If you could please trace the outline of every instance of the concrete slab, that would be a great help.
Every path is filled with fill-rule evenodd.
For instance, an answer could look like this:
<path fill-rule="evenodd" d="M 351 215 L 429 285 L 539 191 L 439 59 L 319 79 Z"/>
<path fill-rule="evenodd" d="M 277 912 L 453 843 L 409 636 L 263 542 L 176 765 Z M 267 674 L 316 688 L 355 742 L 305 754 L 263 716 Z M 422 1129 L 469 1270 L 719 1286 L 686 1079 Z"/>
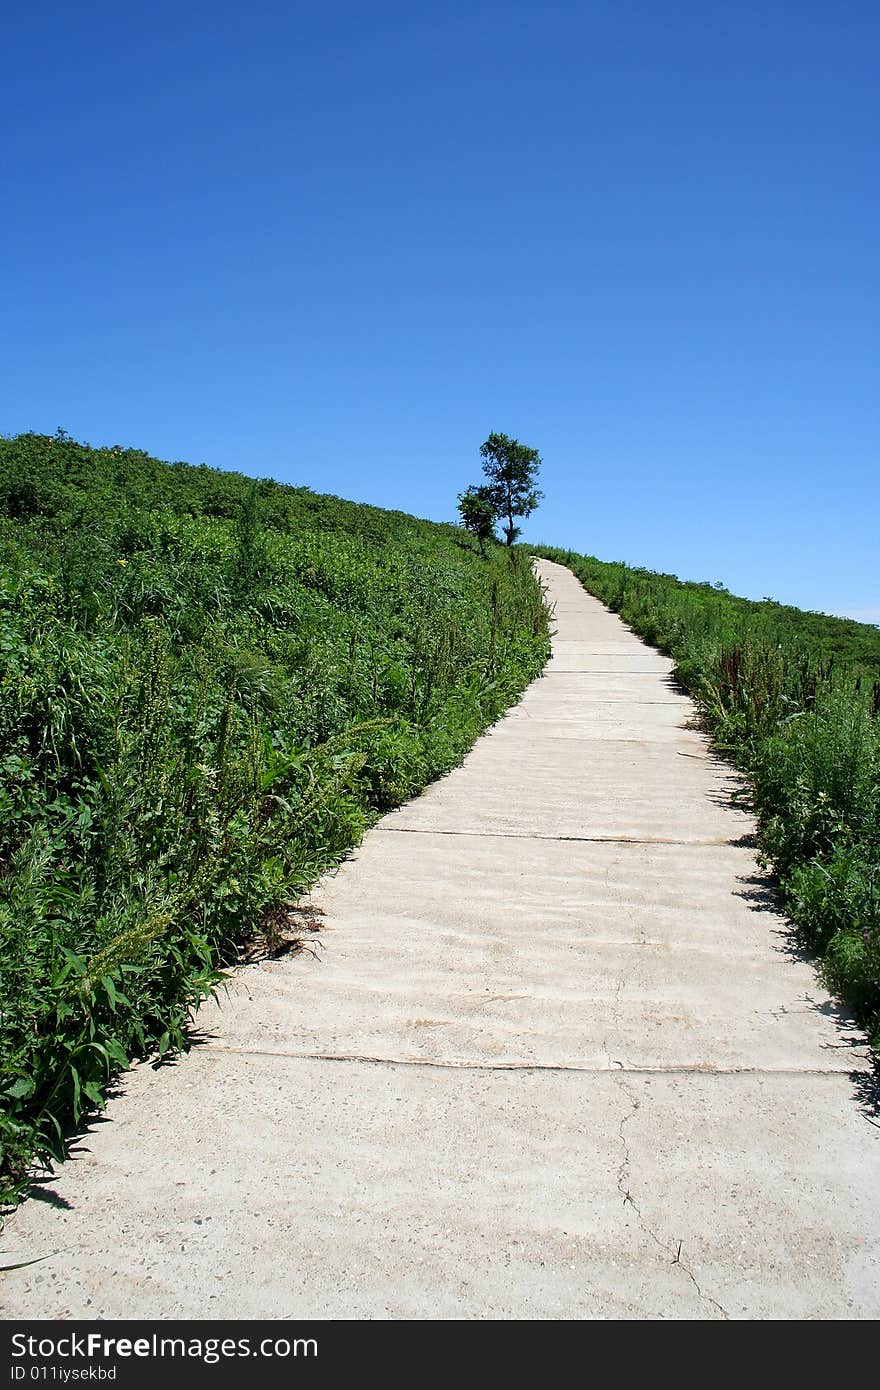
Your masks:
<path fill-rule="evenodd" d="M 614 674 L 622 672 L 636 674 L 667 675 L 671 673 L 674 663 L 669 659 L 636 643 L 588 642 L 570 642 L 556 642 L 553 654 L 545 669 L 544 677 L 559 674 L 601 673 Z"/>
<path fill-rule="evenodd" d="M 572 701 L 557 701 L 550 697 L 537 709 L 518 707 L 495 726 L 485 737 L 492 740 L 510 734 L 519 743 L 524 735 L 530 738 L 538 736 L 579 740 L 599 738 L 643 742 L 673 741 L 676 745 L 708 757 L 705 740 L 686 722 L 692 712 L 690 708 L 666 701 L 643 703 L 635 707 L 624 701 L 591 701 L 588 710 L 581 718 L 572 719 Z M 528 722 L 528 732 L 521 729 Z"/>
<path fill-rule="evenodd" d="M 226 994 L 199 1013 L 200 1043 L 175 1066 L 135 1068 L 71 1161 L 6 1226 L 4 1255 L 51 1259 L 3 1277 L 5 1317 L 634 1318 L 870 1318 L 880 1313 L 880 1131 L 870 1110 L 872 1072 L 862 1038 L 796 955 L 754 858 L 748 812 L 730 802 L 738 782 L 693 726 L 694 707 L 668 683 L 667 666 L 583 591 L 568 571 L 542 562 L 559 623 L 552 667 L 456 771 L 377 826 L 340 870 L 317 885 L 311 900 L 325 926 L 312 953 L 235 971 Z"/>
<path fill-rule="evenodd" d="M 34 1214 L 42 1215 L 39 1232 L 27 1231 L 27 1249 L 64 1254 L 8 1278 L 14 1316 L 33 1308 L 50 1317 L 279 1318 L 866 1318 L 875 1315 L 879 1257 L 876 1206 L 859 1157 L 865 1125 L 842 1078 L 597 1075 L 560 1072 L 477 1072 L 236 1056 L 203 1049 L 174 1069 L 137 1068 L 91 1148 L 44 1196 L 74 1201 L 71 1210 L 33 1203 L 18 1218 L 17 1246 Z M 172 1121 L 177 1142 L 156 1162 L 154 1131 Z"/>
<path fill-rule="evenodd" d="M 468 779 L 445 779 L 385 819 L 384 829 L 576 839 L 619 838 L 659 842 L 734 843 L 754 830 L 749 814 L 730 800 L 742 784 L 722 765 L 698 758 L 680 758 L 673 746 L 594 741 L 555 743 L 542 749 L 537 740 L 526 739 L 515 753 L 501 753 L 498 745 L 481 746 L 471 753 L 467 765 Z M 522 787 L 529 785 L 527 805 L 523 804 Z M 495 777 L 485 777 L 489 765 L 494 765 Z"/>
<path fill-rule="evenodd" d="M 666 670 L 628 669 L 628 663 L 619 662 L 616 669 L 606 666 L 579 670 L 547 669 L 540 678 L 538 688 L 533 685 L 523 698 L 527 708 L 543 704 L 544 686 L 550 686 L 552 695 L 559 699 L 578 699 L 583 704 L 585 696 L 597 699 L 624 701 L 634 705 L 664 703 L 676 704 L 685 716 L 693 712 L 691 703 Z"/>

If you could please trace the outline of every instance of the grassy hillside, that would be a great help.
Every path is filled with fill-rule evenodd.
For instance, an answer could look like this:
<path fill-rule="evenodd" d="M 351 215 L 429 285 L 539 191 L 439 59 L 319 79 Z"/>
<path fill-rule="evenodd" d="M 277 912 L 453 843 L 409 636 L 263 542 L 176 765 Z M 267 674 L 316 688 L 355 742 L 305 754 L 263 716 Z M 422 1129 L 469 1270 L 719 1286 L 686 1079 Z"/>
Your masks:
<path fill-rule="evenodd" d="M 132 1058 L 181 1048 L 188 1015 L 244 941 L 284 920 L 290 903 L 353 846 L 373 819 L 449 768 L 540 670 L 548 653 L 546 615 L 526 558 L 497 549 L 483 562 L 460 530 L 232 474 L 162 463 L 131 449 L 93 450 L 65 438 L 28 435 L 0 441 L 0 1032 L 2 1191 L 13 1195 L 32 1157 L 62 1156 L 64 1127 L 102 1099 L 108 1080 Z"/>
<path fill-rule="evenodd" d="M 763 857 L 778 876 L 788 912 L 808 948 L 821 954 L 829 983 L 851 1001 L 880 1045 L 880 630 L 872 626 L 767 602 L 753 603 L 717 588 L 554 549 L 540 549 L 538 553 L 570 567 L 587 589 L 616 611 L 639 634 L 675 659 L 677 676 L 701 705 L 717 744 L 751 776 Z"/>

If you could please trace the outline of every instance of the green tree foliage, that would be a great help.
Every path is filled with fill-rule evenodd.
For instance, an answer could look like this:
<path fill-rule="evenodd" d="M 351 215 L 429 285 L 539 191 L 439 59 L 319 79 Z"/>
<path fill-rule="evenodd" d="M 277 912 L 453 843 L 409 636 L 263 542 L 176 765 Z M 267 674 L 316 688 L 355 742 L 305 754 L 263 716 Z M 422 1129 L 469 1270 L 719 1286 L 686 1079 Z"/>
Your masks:
<path fill-rule="evenodd" d="M 827 980 L 855 1006 L 880 1047 L 880 630 L 873 626 L 781 605 L 769 599 L 759 603 L 739 598 L 714 585 L 681 582 L 678 578 L 559 550 L 541 549 L 538 553 L 570 567 L 587 589 L 615 610 L 637 632 L 676 660 L 675 674 L 701 706 L 717 746 L 735 760 L 751 778 L 762 855 L 777 876 L 785 906 L 804 943 L 823 957 Z"/>
<path fill-rule="evenodd" d="M 130 1059 L 184 1048 L 190 1013 L 247 940 L 283 937 L 291 903 L 354 845 L 374 819 L 450 768 L 541 668 L 548 653 L 546 613 L 526 557 L 497 551 L 483 562 L 460 542 L 459 529 L 235 474 L 160 462 L 135 449 L 90 449 L 64 436 L 0 439 L 0 1093 L 0 1197 L 19 1191 L 34 1155 L 48 1162 L 65 1154 L 66 1127 L 102 1103 L 109 1081 Z"/>
<path fill-rule="evenodd" d="M 488 487 L 471 486 L 464 492 L 458 495 L 459 509 L 463 526 L 477 538 L 481 554 L 485 556 L 485 543 L 490 540 L 496 540 L 495 531 L 496 510 Z"/>
<path fill-rule="evenodd" d="M 521 532 L 515 524 L 515 518 L 526 518 L 535 510 L 544 494 L 535 487 L 542 459 L 538 452 L 503 434 L 492 432 L 479 449 L 484 462 L 483 471 L 488 481 L 480 491 L 484 493 L 504 527 L 506 544 L 511 547 Z"/>

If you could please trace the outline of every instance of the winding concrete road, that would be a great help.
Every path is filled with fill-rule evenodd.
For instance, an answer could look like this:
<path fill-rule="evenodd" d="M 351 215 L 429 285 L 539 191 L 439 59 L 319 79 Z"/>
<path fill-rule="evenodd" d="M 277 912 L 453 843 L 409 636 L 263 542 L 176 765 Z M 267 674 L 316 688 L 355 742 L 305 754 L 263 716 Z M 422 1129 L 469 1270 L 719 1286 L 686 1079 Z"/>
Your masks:
<path fill-rule="evenodd" d="M 57 1255 L 2 1278 L 6 1317 L 633 1318 L 874 1318 L 880 1313 L 880 1131 L 870 1104 L 870 1067 L 858 1038 L 793 951 L 753 859 L 751 817 L 730 803 L 736 781 L 690 724 L 694 709 L 669 680 L 669 663 L 639 641 L 560 567 L 541 561 L 559 627 L 547 672 L 453 773 L 376 826 L 342 869 L 315 889 L 312 902 L 325 911 L 322 951 L 241 969 L 220 1005 L 199 1015 L 207 1039 L 176 1067 L 137 1067 L 76 1155 L 6 1226 L 3 1258 Z"/>

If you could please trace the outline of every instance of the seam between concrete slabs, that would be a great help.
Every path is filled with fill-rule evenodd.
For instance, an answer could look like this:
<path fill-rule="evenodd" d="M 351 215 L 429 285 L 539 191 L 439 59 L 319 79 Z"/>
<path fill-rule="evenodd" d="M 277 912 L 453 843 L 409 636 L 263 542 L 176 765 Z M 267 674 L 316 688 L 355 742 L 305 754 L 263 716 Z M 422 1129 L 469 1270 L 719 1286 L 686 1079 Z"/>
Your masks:
<path fill-rule="evenodd" d="M 613 1061 L 610 1065 L 591 1066 L 574 1063 L 544 1063 L 536 1061 L 486 1062 L 450 1059 L 445 1060 L 344 1053 L 294 1052 L 277 1049 L 237 1047 L 209 1044 L 202 1056 L 226 1054 L 269 1057 L 295 1061 L 317 1061 L 361 1065 L 497 1072 L 553 1072 L 603 1076 L 714 1076 L 723 1077 L 752 1076 L 809 1077 L 816 1078 L 850 1076 L 859 1069 L 851 1064 L 838 1068 L 747 1067 L 723 1067 L 698 1063 L 675 1066 L 635 1067 Z M 852 1062 L 865 1060 L 853 1057 Z"/>
<path fill-rule="evenodd" d="M 634 845 L 665 845 L 697 848 L 727 846 L 740 847 L 739 841 L 728 838 L 682 840 L 682 839 L 605 836 L 544 835 L 515 832 L 436 829 L 428 827 L 386 826 L 380 824 L 372 827 L 372 832 L 440 835 L 490 839 L 503 838 L 557 842 L 629 844 Z"/>
<path fill-rule="evenodd" d="M 552 671 L 545 668 L 540 674 L 539 678 L 568 676 L 577 674 L 621 676 L 627 679 L 644 675 L 656 679 L 658 675 L 662 678 L 668 676 L 667 672 L 658 670 L 646 671 L 628 671 L 579 668 L 567 671 Z"/>
<path fill-rule="evenodd" d="M 682 695 L 677 700 L 652 700 L 616 699 L 605 696 L 597 696 L 597 703 L 608 705 L 620 704 L 629 707 L 652 706 L 681 708 L 682 702 L 686 700 L 691 704 L 693 704 L 689 697 Z M 522 710 L 526 712 L 522 703 L 511 706 L 507 713 L 501 716 L 502 719 L 515 711 Z M 559 676 L 569 673 L 551 673 Z M 542 676 L 535 679 L 542 679 Z"/>

